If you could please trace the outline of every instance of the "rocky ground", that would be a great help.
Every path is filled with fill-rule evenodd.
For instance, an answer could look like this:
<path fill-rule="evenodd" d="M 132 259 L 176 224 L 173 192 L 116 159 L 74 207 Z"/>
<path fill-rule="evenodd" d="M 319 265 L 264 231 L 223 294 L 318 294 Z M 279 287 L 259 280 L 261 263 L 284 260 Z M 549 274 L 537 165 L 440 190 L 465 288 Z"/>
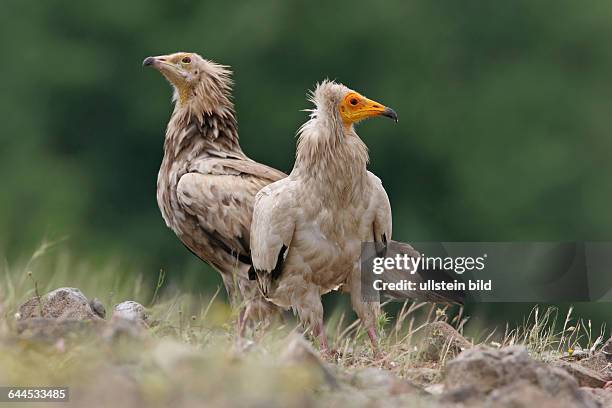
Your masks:
<path fill-rule="evenodd" d="M 612 378 L 612 338 L 591 350 L 533 358 L 527 345 L 473 344 L 444 321 L 434 321 L 423 326 L 418 339 L 406 346 L 399 340 L 383 360 L 374 360 L 365 347 L 361 349 L 348 341 L 335 361 L 324 361 L 310 343 L 295 331 L 273 328 L 235 339 L 231 322 L 207 325 L 201 321 L 205 314 L 210 321 L 210 311 L 169 324 L 137 302 L 127 301 L 116 304 L 107 312 L 101 300 L 88 298 L 76 288 L 59 288 L 44 295 L 25 300 L 12 316 L 0 302 L 0 384 L 23 385 L 61 385 L 70 387 L 70 406 L 267 406 L 334 406 L 487 407 L 612 407 L 612 390 L 605 387 Z M 169 310 L 173 305 L 163 305 L 159 310 Z"/>

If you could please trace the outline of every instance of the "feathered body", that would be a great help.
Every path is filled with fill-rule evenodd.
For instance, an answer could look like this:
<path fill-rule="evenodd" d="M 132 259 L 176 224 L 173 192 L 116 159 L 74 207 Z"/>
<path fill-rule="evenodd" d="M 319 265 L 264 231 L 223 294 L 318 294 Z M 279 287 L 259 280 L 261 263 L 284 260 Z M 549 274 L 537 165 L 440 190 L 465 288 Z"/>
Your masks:
<path fill-rule="evenodd" d="M 351 294 L 352 306 L 367 328 L 373 327 L 379 306 L 378 302 L 365 303 L 361 298 L 359 261 L 362 242 L 382 242 L 391 238 L 391 210 L 389 200 L 380 180 L 366 169 L 368 158 L 367 148 L 356 133 L 353 126 L 343 122 L 338 108 L 344 96 L 353 92 L 341 84 L 326 81 L 317 87 L 311 98 L 316 106 L 309 121 L 300 128 L 295 166 L 289 176 L 262 189 L 257 196 L 253 218 L 251 241 L 253 264 L 265 296 L 277 305 L 294 308 L 305 325 L 321 336 L 323 313 L 320 295 L 344 285 Z"/>
<path fill-rule="evenodd" d="M 157 200 L 164 220 L 189 250 L 216 269 L 221 275 L 231 300 L 238 289 L 247 303 L 247 313 L 263 319 L 276 308 L 262 298 L 255 284 L 248 280 L 248 270 L 251 265 L 250 248 L 250 228 L 254 197 L 263 186 L 287 176 L 283 173 L 249 159 L 243 152 L 239 143 L 237 125 L 232 101 L 230 71 L 225 67 L 203 59 L 196 54 L 179 53 L 166 56 L 148 57 L 144 65 L 154 65 L 174 86 L 175 107 L 167 127 L 164 145 L 164 155 L 157 179 Z M 188 59 L 189 64 L 181 64 Z M 151 57 L 153 62 L 147 63 Z"/>

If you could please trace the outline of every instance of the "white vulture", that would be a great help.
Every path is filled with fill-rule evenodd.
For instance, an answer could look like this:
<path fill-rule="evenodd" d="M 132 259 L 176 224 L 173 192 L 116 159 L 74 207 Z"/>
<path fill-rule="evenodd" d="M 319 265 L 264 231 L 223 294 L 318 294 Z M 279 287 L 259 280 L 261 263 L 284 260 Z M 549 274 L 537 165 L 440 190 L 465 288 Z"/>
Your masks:
<path fill-rule="evenodd" d="M 256 193 L 265 185 L 285 177 L 284 173 L 254 161 L 244 154 L 239 143 L 236 117 L 231 99 L 231 73 L 227 67 L 209 61 L 194 53 L 178 53 L 145 58 L 143 65 L 157 69 L 173 85 L 175 106 L 166 130 L 163 159 L 157 181 L 157 200 L 164 220 L 187 248 L 218 271 L 221 275 L 230 299 L 235 299 L 238 289 L 246 305 L 241 312 L 241 323 L 247 318 L 264 319 L 279 310 L 263 298 L 255 282 L 248 281 L 248 271 L 251 265 L 250 230 L 253 204 Z"/>
<path fill-rule="evenodd" d="M 366 169 L 369 158 L 367 148 L 357 134 L 354 125 L 364 119 L 376 116 L 385 116 L 397 121 L 397 115 L 393 110 L 367 98 L 339 83 L 324 81 L 317 86 L 310 98 L 315 106 L 308 121 L 299 129 L 295 164 L 290 175 L 263 188 L 256 197 L 251 230 L 251 253 L 255 275 L 265 297 L 281 307 L 294 309 L 304 326 L 316 336 L 323 351 L 329 352 L 323 324 L 323 310 L 321 295 L 339 287 L 350 293 L 352 306 L 366 329 L 375 352 L 377 352 L 376 318 L 380 307 L 379 302 L 365 302 L 361 291 L 360 254 L 362 242 L 390 243 L 392 232 L 392 216 L 389 200 L 380 179 Z M 430 293 L 404 294 L 413 297 L 418 296 L 428 300 L 457 302 L 453 294 Z M 408 244 L 395 243 L 396 250 L 418 258 L 418 253 Z M 415 281 L 426 278 L 419 273 L 411 279 Z"/>

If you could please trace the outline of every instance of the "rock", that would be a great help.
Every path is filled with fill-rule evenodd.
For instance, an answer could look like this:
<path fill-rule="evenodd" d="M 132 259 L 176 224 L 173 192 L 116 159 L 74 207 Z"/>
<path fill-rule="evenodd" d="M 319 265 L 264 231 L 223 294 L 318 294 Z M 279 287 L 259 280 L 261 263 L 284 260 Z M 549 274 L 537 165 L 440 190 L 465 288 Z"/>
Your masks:
<path fill-rule="evenodd" d="M 341 389 L 334 392 L 330 392 L 323 394 L 321 399 L 324 401 L 321 405 L 323 407 L 372 407 L 376 406 L 371 397 L 362 392 L 358 392 L 355 390 L 349 390 Z M 387 401 L 386 407 L 390 406 Z"/>
<path fill-rule="evenodd" d="M 612 361 L 612 338 L 610 338 L 604 345 L 600 351 L 604 354 Z"/>
<path fill-rule="evenodd" d="M 493 391 L 486 400 L 485 406 L 498 407 L 528 407 L 549 408 L 554 408 L 597 407 L 596 401 L 592 401 L 592 405 L 576 404 L 573 401 L 555 398 L 551 398 L 551 395 L 541 388 L 527 381 L 519 381 Z"/>
<path fill-rule="evenodd" d="M 437 384 L 433 384 L 426 387 L 425 386 L 425 391 L 433 395 L 441 395 L 444 391 L 444 385 L 439 383 Z"/>
<path fill-rule="evenodd" d="M 446 364 L 444 382 L 446 390 L 442 397 L 443 400 L 463 403 L 479 401 L 486 401 L 484 406 L 509 407 L 534 406 L 575 407 L 594 408 L 598 405 L 591 396 L 581 391 L 575 378 L 563 370 L 532 359 L 524 347 L 514 346 L 501 349 L 493 349 L 480 346 L 465 351 Z"/>
<path fill-rule="evenodd" d="M 138 340 L 142 340 L 146 337 L 148 333 L 146 329 L 149 328 L 149 318 L 143 305 L 134 301 L 124 301 L 114 306 L 112 316 L 110 322 L 103 333 L 104 339 L 108 341 L 115 341 L 121 339 Z"/>
<path fill-rule="evenodd" d="M 144 306 L 137 302 L 133 301 L 125 301 L 115 305 L 113 312 L 112 319 L 124 319 L 126 320 L 140 323 L 146 326 L 148 325 L 148 315 L 146 314 L 146 310 Z"/>
<path fill-rule="evenodd" d="M 606 342 L 602 348 L 591 356 L 585 359 L 580 360 L 578 364 L 591 370 L 595 371 L 608 381 L 612 380 L 612 338 Z"/>
<path fill-rule="evenodd" d="M 583 387 L 582 390 L 584 393 L 588 394 L 601 404 L 601 407 L 612 407 L 612 390 L 597 388 Z"/>
<path fill-rule="evenodd" d="M 85 320 L 33 317 L 25 320 L 20 320 L 16 322 L 16 329 L 20 339 L 56 342 L 58 338 L 62 337 L 92 334 L 105 323 L 101 320 Z"/>
<path fill-rule="evenodd" d="M 414 394 L 414 395 L 427 396 L 430 394 L 424 390 L 424 389 L 406 380 L 396 378 L 396 380 L 389 389 L 389 394 L 393 396 L 395 395 Z"/>
<path fill-rule="evenodd" d="M 427 361 L 438 361 L 453 358 L 464 350 L 471 348 L 473 345 L 451 326 L 445 322 L 439 321 L 428 324 L 425 328 L 421 348 L 419 351 L 419 359 Z"/>
<path fill-rule="evenodd" d="M 573 376 L 578 382 L 580 386 L 585 387 L 602 388 L 606 383 L 606 379 L 596 371 L 593 370 L 583 365 L 566 361 L 558 360 L 551 363 L 552 365 L 563 369 Z"/>
<path fill-rule="evenodd" d="M 440 375 L 440 371 L 439 369 L 424 367 L 416 367 L 412 368 L 406 368 L 404 372 L 405 377 L 411 381 L 419 385 L 424 386 L 435 383 Z"/>
<path fill-rule="evenodd" d="M 309 343 L 301 335 L 295 334 L 290 337 L 288 344 L 281 353 L 280 358 L 282 365 L 298 365 L 303 366 L 316 373 L 320 374 L 327 385 L 334 389 L 338 387 L 338 381 L 334 373 L 320 357 L 319 353 L 315 351 Z"/>
<path fill-rule="evenodd" d="M 57 289 L 39 298 L 35 297 L 27 301 L 19 307 L 17 317 L 20 321 L 35 318 L 74 320 L 100 320 L 100 318 L 92 309 L 87 299 L 79 289 L 66 287 Z"/>
<path fill-rule="evenodd" d="M 378 368 L 371 367 L 355 371 L 350 379 L 350 384 L 360 389 L 377 388 L 390 388 L 395 383 L 397 379 L 394 374 L 386 370 L 379 369 Z"/>
<path fill-rule="evenodd" d="M 473 385 L 469 385 L 454 387 L 451 389 L 446 389 L 443 384 L 439 384 L 439 387 L 434 388 L 430 387 L 430 393 L 436 391 L 440 398 L 440 401 L 444 403 L 459 404 L 469 403 L 470 406 L 474 406 L 479 401 L 483 401 L 485 396 Z"/>
<path fill-rule="evenodd" d="M 101 301 L 97 298 L 94 298 L 89 302 L 90 306 L 96 315 L 103 319 L 106 317 L 106 310 L 104 306 Z"/>
<path fill-rule="evenodd" d="M 609 362 L 606 356 L 602 353 L 598 352 L 592 356 L 582 360 L 577 363 L 581 366 L 585 367 L 590 370 L 594 371 L 600 374 L 604 379 L 612 380 L 612 362 Z"/>
<path fill-rule="evenodd" d="M 145 325 L 134 320 L 117 317 L 114 318 L 107 324 L 102 332 L 102 336 L 105 341 L 113 342 L 121 339 L 136 340 L 142 340 L 146 337 L 148 333 Z"/>
<path fill-rule="evenodd" d="M 371 390 L 375 389 L 381 391 L 387 395 L 411 394 L 428 395 L 424 390 L 411 382 L 397 377 L 390 371 L 371 367 L 355 371 L 349 379 L 349 383 L 356 388 L 362 390 Z"/>

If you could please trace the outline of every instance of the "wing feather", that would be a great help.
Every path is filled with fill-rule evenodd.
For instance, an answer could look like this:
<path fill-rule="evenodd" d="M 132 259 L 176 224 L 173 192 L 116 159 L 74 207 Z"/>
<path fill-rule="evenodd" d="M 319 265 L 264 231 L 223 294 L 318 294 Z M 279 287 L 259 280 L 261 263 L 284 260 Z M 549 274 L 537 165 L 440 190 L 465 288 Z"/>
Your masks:
<path fill-rule="evenodd" d="M 368 172 L 370 182 L 373 187 L 373 196 L 375 213 L 373 227 L 373 240 L 376 242 L 386 242 L 392 239 L 392 213 L 389 199 L 380 179 L 372 173 Z"/>
<path fill-rule="evenodd" d="M 254 207 L 251 231 L 251 245 L 253 265 L 256 271 L 269 272 L 277 277 L 281 273 L 280 266 L 290 247 L 295 227 L 295 221 L 293 212 L 291 188 L 288 179 L 284 179 L 262 189 L 257 195 Z"/>
<path fill-rule="evenodd" d="M 184 208 L 186 212 L 197 219 L 199 227 L 214 241 L 225 250 L 237 256 L 242 262 L 250 263 L 250 230 L 253 205 L 257 192 L 262 188 L 272 182 L 285 177 L 284 173 L 253 161 L 229 159 L 204 159 L 196 162 L 191 165 L 188 173 L 182 176 L 178 182 L 177 193 L 179 202 Z"/>

